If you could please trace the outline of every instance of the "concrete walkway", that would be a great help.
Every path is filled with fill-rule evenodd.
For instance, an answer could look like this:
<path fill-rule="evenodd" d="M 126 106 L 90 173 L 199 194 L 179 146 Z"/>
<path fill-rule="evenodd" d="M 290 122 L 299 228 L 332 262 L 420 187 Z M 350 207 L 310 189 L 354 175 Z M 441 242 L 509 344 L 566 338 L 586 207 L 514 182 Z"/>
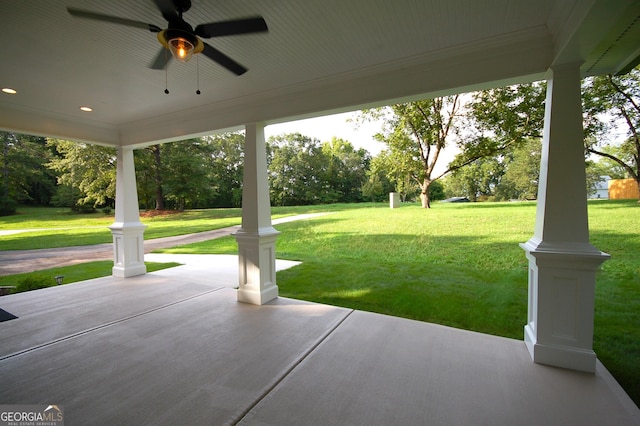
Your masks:
<path fill-rule="evenodd" d="M 66 266 L 93 261 L 113 259 L 113 243 L 106 243 L 96 245 L 65 247 L 46 249 L 0 251 L 0 276 L 11 275 L 26 272 L 31 272 L 55 267 Z M 239 229 L 240 225 L 191 234 L 145 240 L 144 245 L 145 254 L 155 250 L 174 247 L 181 245 L 205 241 L 231 235 Z M 313 213 L 286 217 L 272 220 L 273 225 L 321 216 L 331 213 Z M 174 260 L 163 260 L 169 262 Z"/>

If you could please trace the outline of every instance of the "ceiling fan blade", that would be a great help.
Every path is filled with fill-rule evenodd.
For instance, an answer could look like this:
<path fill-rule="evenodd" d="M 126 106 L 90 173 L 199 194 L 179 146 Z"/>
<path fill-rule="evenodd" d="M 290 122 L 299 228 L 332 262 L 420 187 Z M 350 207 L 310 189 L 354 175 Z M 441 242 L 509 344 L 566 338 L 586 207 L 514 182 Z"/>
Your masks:
<path fill-rule="evenodd" d="M 269 31 L 265 20 L 261 17 L 251 17 L 253 18 L 248 18 L 226 21 L 198 25 L 195 29 L 195 34 L 203 38 L 205 38 L 243 34 L 262 32 Z"/>
<path fill-rule="evenodd" d="M 156 56 L 152 62 L 149 66 L 150 69 L 159 70 L 163 70 L 171 59 L 172 55 L 170 54 L 166 48 L 161 48 L 161 49 Z"/>
<path fill-rule="evenodd" d="M 154 2 L 164 18 L 168 21 L 172 21 L 174 19 L 178 17 L 176 6 L 172 0 L 154 0 Z"/>
<path fill-rule="evenodd" d="M 72 8 L 67 8 L 67 10 L 72 16 L 82 18 L 95 20 L 123 25 L 133 27 L 145 29 L 154 32 L 159 32 L 163 30 L 155 25 L 119 17 L 101 14 L 89 11 Z"/>
<path fill-rule="evenodd" d="M 204 42 L 204 49 L 203 53 L 208 57 L 222 66 L 239 76 L 245 73 L 247 69 L 230 58 L 218 50 L 209 45 Z"/>

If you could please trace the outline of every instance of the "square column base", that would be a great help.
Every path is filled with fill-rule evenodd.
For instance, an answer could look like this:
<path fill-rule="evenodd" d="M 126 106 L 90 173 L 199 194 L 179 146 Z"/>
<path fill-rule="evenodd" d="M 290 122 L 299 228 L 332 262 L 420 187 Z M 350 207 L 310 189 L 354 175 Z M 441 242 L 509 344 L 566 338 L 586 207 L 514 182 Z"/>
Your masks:
<path fill-rule="evenodd" d="M 568 243 L 562 244 L 543 243 L 532 239 L 520 246 L 526 251 L 529 262 L 528 313 L 527 324 L 524 328 L 524 340 L 532 359 L 536 363 L 594 373 L 596 368 L 596 355 L 593 349 L 593 332 L 596 270 L 610 256 L 589 245 Z"/>
<path fill-rule="evenodd" d="M 261 229 L 256 232 L 248 232 L 242 229 L 234 235 L 238 244 L 239 258 L 239 286 L 237 296 L 237 301 L 259 305 L 264 304 L 278 297 L 278 288 L 276 284 L 275 255 L 275 241 L 279 232 L 271 227 Z"/>
<path fill-rule="evenodd" d="M 278 286 L 272 283 L 268 283 L 269 285 L 261 289 L 249 288 L 247 285 L 243 288 L 239 288 L 237 294 L 237 300 L 240 302 L 248 303 L 256 305 L 262 305 L 278 297 Z"/>
<path fill-rule="evenodd" d="M 112 267 L 112 275 L 116 277 L 122 278 L 126 278 L 146 274 L 147 271 L 145 263 L 141 265 L 129 266 L 128 267 L 120 266 L 116 266 Z"/>
<path fill-rule="evenodd" d="M 591 373 L 595 373 L 597 354 L 592 350 L 582 349 L 563 346 L 557 346 L 540 344 L 536 342 L 535 333 L 529 325 L 524 326 L 524 341 L 532 359 L 535 363 L 554 366 L 564 368 Z"/>
<path fill-rule="evenodd" d="M 144 239 L 143 237 L 146 226 L 141 223 L 137 222 L 135 223 L 115 223 L 109 227 L 113 236 L 114 264 L 112 271 L 113 276 L 125 278 L 144 274 L 147 272 L 144 260 Z"/>

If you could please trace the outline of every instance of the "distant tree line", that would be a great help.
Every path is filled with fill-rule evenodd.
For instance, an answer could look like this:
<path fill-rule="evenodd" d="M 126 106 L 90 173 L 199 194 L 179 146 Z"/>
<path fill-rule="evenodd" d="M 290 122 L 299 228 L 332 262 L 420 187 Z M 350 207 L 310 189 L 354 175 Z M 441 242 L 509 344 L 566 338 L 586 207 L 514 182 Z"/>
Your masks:
<path fill-rule="evenodd" d="M 381 121 L 382 129 L 375 137 L 387 147 L 373 158 L 365 149 L 357 149 L 349 142 L 335 137 L 329 141 L 321 141 L 298 133 L 275 136 L 266 141 L 271 204 L 276 205 L 299 205 L 387 200 L 389 191 L 399 192 L 403 201 L 418 200 L 428 209 L 431 201 L 452 196 L 466 196 L 473 200 L 535 199 L 537 194 L 546 85 L 540 82 L 487 90 L 468 95 L 437 98 L 361 111 L 355 120 L 356 124 L 369 120 Z M 113 148 L 54 139 L 0 132 L 3 186 L 0 195 L 0 215 L 13 214 L 18 204 L 65 206 L 80 211 L 113 206 L 115 197 L 116 155 Z M 241 205 L 244 135 L 237 132 L 156 145 L 134 151 L 139 200 L 142 209 L 172 209 L 237 207 Z M 625 76 L 600 76 L 583 80 L 583 98 L 587 187 L 592 188 L 602 175 L 618 178 L 631 177 L 637 182 L 640 196 L 640 71 L 637 67 Z M 459 152 L 452 162 L 442 164 L 441 154 L 444 148 L 456 146 Z M 621 142 L 612 141 L 608 135 L 616 133 L 626 135 Z"/>
<path fill-rule="evenodd" d="M 14 212 L 17 204 L 63 206 L 78 211 L 90 211 L 101 207 L 113 208 L 115 200 L 116 153 L 114 148 L 56 139 L 39 138 L 11 133 L 1 133 L 4 140 L 2 206 L 6 215 Z M 242 198 L 244 134 L 240 133 L 230 133 L 156 145 L 134 151 L 138 196 L 141 209 L 178 210 L 197 208 L 240 207 Z M 298 133 L 273 137 L 266 143 L 272 205 L 297 205 L 363 201 L 362 186 L 366 179 L 371 157 L 365 149 L 356 150 L 351 143 L 335 138 L 325 143 Z"/>

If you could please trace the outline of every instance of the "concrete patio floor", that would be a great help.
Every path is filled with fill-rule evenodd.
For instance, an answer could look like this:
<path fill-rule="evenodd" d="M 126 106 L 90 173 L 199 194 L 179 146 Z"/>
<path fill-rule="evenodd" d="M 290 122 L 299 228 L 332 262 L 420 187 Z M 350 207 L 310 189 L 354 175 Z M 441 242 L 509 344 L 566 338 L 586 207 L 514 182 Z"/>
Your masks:
<path fill-rule="evenodd" d="M 284 298 L 260 307 L 236 302 L 237 261 L 234 256 L 183 259 L 187 265 L 126 279 L 107 277 L 0 298 L 0 307 L 19 318 L 0 323 L 0 404 L 58 404 L 64 406 L 66 424 L 153 425 L 177 424 L 310 425 L 411 425 L 418 424 L 555 425 L 640 425 L 640 411 L 600 363 L 594 375 L 533 364 L 522 341 L 481 334 L 432 324 Z M 292 265 L 279 262 L 280 268 Z"/>

